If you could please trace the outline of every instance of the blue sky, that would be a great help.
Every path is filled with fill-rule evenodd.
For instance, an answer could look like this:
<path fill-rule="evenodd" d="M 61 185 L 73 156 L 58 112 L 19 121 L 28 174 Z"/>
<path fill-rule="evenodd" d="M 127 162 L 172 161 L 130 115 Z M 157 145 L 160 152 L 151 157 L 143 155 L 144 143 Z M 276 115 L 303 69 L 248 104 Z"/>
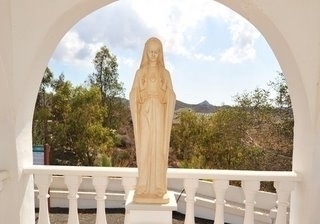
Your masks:
<path fill-rule="evenodd" d="M 152 36 L 158 37 L 163 43 L 166 67 L 170 71 L 174 89 L 178 100 L 188 103 L 196 104 L 206 100 L 215 105 L 233 104 L 233 97 L 246 91 L 249 92 L 258 87 L 268 89 L 267 83 L 275 79 L 281 70 L 278 62 L 268 44 L 260 33 L 245 19 L 230 9 L 212 0 L 120 0 L 98 10 L 85 17 L 69 30 L 60 42 L 50 60 L 48 66 L 57 77 L 63 72 L 66 78 L 76 85 L 83 84 L 90 74 L 95 72 L 92 62 L 97 51 L 104 45 L 117 57 L 118 65 L 119 80 L 124 84 L 126 98 L 130 91 L 135 72 L 139 66 L 145 41 Z"/>

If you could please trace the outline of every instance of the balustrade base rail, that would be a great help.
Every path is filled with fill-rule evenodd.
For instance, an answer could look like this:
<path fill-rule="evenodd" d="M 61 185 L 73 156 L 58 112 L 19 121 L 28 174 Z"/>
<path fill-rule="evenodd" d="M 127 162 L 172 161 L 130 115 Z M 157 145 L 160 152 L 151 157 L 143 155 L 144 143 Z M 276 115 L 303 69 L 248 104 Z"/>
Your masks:
<path fill-rule="evenodd" d="M 288 223 L 288 208 L 290 201 L 290 194 L 294 189 L 296 182 L 301 181 L 299 175 L 293 172 L 244 171 L 224 170 L 175 169 L 169 168 L 167 173 L 169 184 L 172 179 L 174 187 L 178 189 L 175 193 L 178 203 L 178 209 L 185 214 L 185 223 L 194 224 L 195 216 L 206 215 L 215 220 L 215 224 L 222 224 L 226 222 L 234 223 L 257 224 L 271 223 L 280 224 Z M 79 224 L 78 209 L 83 206 L 81 201 L 94 197 L 91 206 L 96 208 L 96 224 L 106 224 L 106 218 L 105 209 L 113 198 L 111 205 L 116 201 L 123 203 L 127 196 L 129 191 L 134 189 L 137 175 L 137 168 L 114 168 L 92 167 L 38 166 L 33 166 L 24 170 L 27 175 L 33 174 L 38 191 L 39 203 L 39 224 L 50 224 L 48 208 L 49 189 L 52 190 L 52 200 L 54 200 L 54 195 L 61 193 L 65 195 L 65 206 L 69 208 L 68 223 Z M 259 202 L 261 196 L 259 190 L 261 181 L 273 181 L 276 189 L 277 204 L 270 208 L 260 207 Z M 241 181 L 241 188 L 238 188 L 238 194 L 232 193 L 235 200 L 230 200 L 230 191 L 233 187 L 229 186 L 229 182 L 234 180 Z M 56 177 L 55 175 L 60 176 L 60 181 L 66 186 L 64 190 L 53 181 Z M 85 188 L 85 182 L 91 183 L 91 191 Z M 211 180 L 203 187 L 202 179 Z M 275 220 L 272 219 L 275 209 L 277 210 Z M 207 194 L 207 198 L 202 196 Z M 122 184 L 122 188 L 118 187 Z M 123 196 L 123 199 L 118 200 Z"/>

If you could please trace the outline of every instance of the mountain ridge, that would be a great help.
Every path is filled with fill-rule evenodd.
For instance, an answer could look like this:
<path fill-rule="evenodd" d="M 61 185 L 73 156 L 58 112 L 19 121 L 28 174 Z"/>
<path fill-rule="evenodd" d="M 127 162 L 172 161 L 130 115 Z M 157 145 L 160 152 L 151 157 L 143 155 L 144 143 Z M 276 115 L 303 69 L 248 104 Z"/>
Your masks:
<path fill-rule="evenodd" d="M 176 100 L 175 111 L 178 111 L 184 109 L 190 109 L 195 112 L 198 113 L 213 113 L 215 112 L 222 107 L 226 107 L 224 106 L 218 106 L 210 104 L 207 100 L 205 100 L 197 104 L 192 104 L 186 103 L 182 101 L 178 100 Z M 127 99 L 125 99 L 125 103 L 129 106 L 129 100 Z"/>
<path fill-rule="evenodd" d="M 222 106 L 218 106 L 210 104 L 207 100 L 205 100 L 197 104 L 190 104 L 177 100 L 176 99 L 176 103 L 175 110 L 177 111 L 186 108 L 188 108 L 192 110 L 197 113 L 213 113 L 218 110 Z"/>

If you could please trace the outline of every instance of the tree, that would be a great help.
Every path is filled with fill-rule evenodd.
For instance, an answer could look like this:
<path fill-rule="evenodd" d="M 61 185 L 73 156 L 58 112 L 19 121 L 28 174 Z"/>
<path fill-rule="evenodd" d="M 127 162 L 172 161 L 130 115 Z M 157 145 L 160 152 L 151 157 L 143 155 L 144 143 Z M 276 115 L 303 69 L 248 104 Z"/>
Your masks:
<path fill-rule="evenodd" d="M 205 136 L 205 117 L 199 117 L 194 111 L 184 110 L 186 111 L 181 111 L 178 115 L 177 121 L 172 127 L 170 143 L 171 145 L 171 152 L 176 159 L 179 160 L 179 166 L 182 167 L 199 168 L 203 168 L 201 160 L 202 160 L 201 151 L 202 143 Z"/>
<path fill-rule="evenodd" d="M 56 86 L 55 93 L 52 100 L 53 102 L 52 112 L 55 118 L 52 127 L 53 136 L 51 141 L 52 155 L 52 164 L 69 165 L 84 165 L 88 166 L 101 165 L 102 155 L 107 154 L 111 149 L 114 144 L 114 133 L 109 129 L 103 126 L 103 119 L 106 112 L 105 108 L 101 104 L 101 99 L 102 97 L 99 90 L 95 87 L 86 88 L 81 86 L 74 88 L 70 82 L 64 82 L 62 77 L 60 77 L 59 85 Z"/>
<path fill-rule="evenodd" d="M 89 76 L 89 83 L 94 86 L 98 87 L 101 93 L 102 97 L 101 101 L 102 105 L 107 107 L 107 113 L 104 119 L 104 126 L 117 130 L 121 125 L 124 122 L 122 118 L 124 117 L 125 109 L 126 106 L 123 100 L 124 92 L 123 83 L 119 82 L 118 77 L 118 67 L 117 60 L 116 56 L 112 55 L 106 46 L 102 46 L 96 55 L 93 62 L 96 72 Z"/>
<path fill-rule="evenodd" d="M 62 73 L 57 80 L 54 80 L 53 88 L 52 105 L 51 109 L 53 120 L 51 125 L 52 131 L 52 137 L 50 142 L 51 150 L 51 159 L 50 163 L 56 165 L 72 165 L 76 164 L 75 156 L 69 143 L 68 130 L 67 131 L 68 125 L 67 119 L 71 111 L 71 105 L 70 105 L 72 94 L 72 84 L 69 82 L 64 80 L 64 76 Z"/>
<path fill-rule="evenodd" d="M 47 89 L 52 86 L 53 76 L 53 74 L 51 70 L 47 67 L 44 73 L 44 75 L 38 92 L 38 96 L 36 101 L 33 121 L 34 119 L 32 131 L 33 131 L 33 144 L 38 145 L 43 145 L 49 141 L 48 138 L 49 134 L 48 133 L 48 120 L 49 122 L 51 116 L 50 107 L 51 94 L 47 93 Z"/>
<path fill-rule="evenodd" d="M 248 116 L 247 112 L 238 107 L 229 107 L 218 111 L 211 116 L 209 122 L 207 133 L 207 138 L 206 142 L 208 142 L 206 149 L 204 153 L 207 157 L 206 162 L 206 168 L 232 169 L 244 169 L 244 158 L 248 159 L 248 151 L 250 151 L 250 140 L 247 133 L 248 127 Z M 248 166 L 247 169 L 251 169 Z"/>
<path fill-rule="evenodd" d="M 250 125 L 247 131 L 249 138 L 253 140 L 253 146 L 262 151 L 264 156 L 260 160 L 260 164 L 257 170 L 291 170 L 292 153 L 293 145 L 293 115 L 290 104 L 290 97 L 288 93 L 286 84 L 282 78 L 275 82 L 271 82 L 276 92 L 276 98 L 274 99 L 270 97 L 269 92 L 265 91 L 259 91 L 255 90 L 254 92 L 248 94 L 238 95 L 236 99 L 237 105 L 248 112 Z M 279 100 L 285 96 L 286 101 Z M 245 105 L 241 102 L 250 102 Z M 255 102 L 264 102 L 259 104 Z M 283 77 L 282 72 L 280 77 Z M 258 93 L 265 93 L 263 94 L 256 94 Z M 273 102 L 279 102 L 274 104 Z"/>
<path fill-rule="evenodd" d="M 35 109 L 33 128 L 33 144 L 43 144 L 48 143 L 51 147 L 51 163 L 63 165 L 118 165 L 115 163 L 128 164 L 120 160 L 122 160 L 115 146 L 123 144 L 119 139 L 122 139 L 128 129 L 130 111 L 121 97 L 122 86 L 117 80 L 117 73 L 115 73 L 117 66 L 115 57 L 110 61 L 111 75 L 110 75 L 107 68 L 98 67 L 99 56 L 103 57 L 103 55 L 97 54 L 96 62 L 98 73 L 109 74 L 105 77 L 104 82 L 95 82 L 91 79 L 93 85 L 73 87 L 69 81 L 65 81 L 64 74 L 62 74 L 55 80 L 51 71 L 47 68 L 40 87 Z M 123 149 L 121 155 L 123 159 L 126 155 Z M 103 48 L 101 54 L 106 53 L 106 49 Z M 105 90 L 105 94 L 102 94 L 101 90 Z M 48 92 L 49 87 L 53 88 Z M 105 85 L 99 87 L 99 84 Z M 132 153 L 126 153 L 131 156 Z M 120 135 L 123 131 L 124 135 Z"/>
<path fill-rule="evenodd" d="M 254 169 L 258 166 L 256 162 L 259 154 L 255 147 L 251 147 L 252 142 L 248 135 L 247 131 L 249 125 L 247 112 L 238 107 L 227 107 L 218 111 L 211 115 L 204 116 L 188 110 L 183 111 L 179 114 L 177 122 L 173 126 L 171 134 L 171 138 L 172 156 L 178 159 L 180 167 L 218 169 Z M 252 162 L 244 162 L 249 159 Z"/>
<path fill-rule="evenodd" d="M 291 100 L 288 87 L 286 83 L 284 74 L 282 72 L 278 72 L 278 76 L 275 81 L 273 81 L 269 82 L 269 86 L 270 86 L 275 90 L 276 94 L 274 101 L 276 105 L 277 106 L 282 108 L 284 107 L 288 108 L 292 108 L 291 101 Z"/>
<path fill-rule="evenodd" d="M 275 170 L 291 170 L 291 158 L 293 138 L 293 118 L 291 110 L 281 107 L 276 107 L 268 91 L 263 89 L 258 88 L 251 92 L 246 92 L 239 94 L 235 97 L 236 106 L 228 107 L 224 107 L 209 116 L 203 116 L 190 111 L 184 111 L 180 113 L 172 129 L 171 138 L 172 156 L 178 159 L 182 167 L 225 169 Z"/>
<path fill-rule="evenodd" d="M 83 87 L 76 87 L 74 90 L 71 102 L 71 112 L 68 117 L 67 135 L 69 136 L 69 144 L 75 153 L 79 164 L 89 166 L 99 165 L 101 161 L 100 160 L 101 155 L 108 154 L 114 144 L 114 133 L 109 128 L 103 127 L 103 119 L 106 112 L 105 108 L 101 106 L 101 95 L 98 89 L 94 87 L 87 89 Z"/>

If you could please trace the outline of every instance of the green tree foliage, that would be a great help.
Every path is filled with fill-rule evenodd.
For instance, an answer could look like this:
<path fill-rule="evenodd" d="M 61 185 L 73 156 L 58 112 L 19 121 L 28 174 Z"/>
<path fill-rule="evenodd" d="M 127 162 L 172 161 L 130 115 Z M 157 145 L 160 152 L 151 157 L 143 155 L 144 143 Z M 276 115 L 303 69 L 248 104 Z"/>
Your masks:
<path fill-rule="evenodd" d="M 38 96 L 36 102 L 34 114 L 33 131 L 33 140 L 34 144 L 39 145 L 43 145 L 48 142 L 49 131 L 48 128 L 48 122 L 49 122 L 51 118 L 51 114 L 49 108 L 51 99 L 51 95 L 47 93 L 47 89 L 52 86 L 53 74 L 49 68 L 46 68 L 38 93 Z"/>
<path fill-rule="evenodd" d="M 119 81 L 117 58 L 110 52 L 106 46 L 102 46 L 96 54 L 93 62 L 96 72 L 89 76 L 89 82 L 91 86 L 97 87 L 100 91 L 102 97 L 101 100 L 101 104 L 107 109 L 103 121 L 103 126 L 112 129 L 117 133 L 115 136 L 115 146 L 108 159 L 113 166 L 125 166 L 134 165 L 133 153 L 132 152 L 134 148 L 131 144 L 123 144 L 123 139 L 126 139 L 134 131 L 130 120 L 131 116 L 127 101 L 124 98 L 124 92 L 123 83 Z M 127 150 L 123 150 L 124 145 L 125 146 Z"/>
<path fill-rule="evenodd" d="M 100 91 L 102 96 L 101 101 L 102 105 L 107 107 L 107 111 L 106 115 L 104 119 L 104 126 L 118 130 L 117 129 L 126 122 L 123 118 L 127 118 L 125 112 L 126 112 L 125 108 L 126 106 L 123 100 L 124 96 L 124 92 L 123 83 L 119 82 L 118 77 L 118 67 L 117 60 L 116 56 L 112 55 L 106 46 L 103 46 L 96 54 L 93 62 L 96 72 L 89 76 L 89 83 L 94 86 L 98 87 Z"/>
<path fill-rule="evenodd" d="M 172 152 L 179 161 L 179 167 L 199 168 L 232 169 L 255 169 L 259 165 L 255 162 L 261 152 L 255 148 L 250 148 L 251 139 L 249 137 L 247 133 L 249 116 L 245 111 L 238 107 L 226 107 L 210 115 L 199 115 L 192 111 L 184 111 L 178 115 L 179 122 L 173 125 L 171 136 L 171 142 Z M 248 162 L 248 158 L 252 159 L 253 163 Z"/>
<path fill-rule="evenodd" d="M 64 80 L 64 76 L 62 73 L 58 79 L 47 79 L 45 75 L 43 80 L 50 80 L 40 86 L 39 94 L 37 102 L 41 102 L 46 99 L 47 104 L 37 103 L 35 108 L 33 127 L 33 140 L 34 144 L 41 144 L 48 143 L 51 147 L 51 164 L 68 165 L 87 165 L 91 166 L 96 165 L 111 165 L 102 157 L 108 157 L 108 154 L 112 154 L 112 147 L 114 146 L 116 133 L 111 129 L 103 126 L 103 122 L 106 112 L 106 107 L 101 105 L 101 100 L 102 96 L 100 91 L 96 86 L 88 87 L 81 86 L 77 87 L 73 87 L 71 83 Z M 50 85 L 53 90 L 49 93 L 45 92 Z M 44 110 L 45 116 L 42 115 Z M 45 137 L 48 140 L 44 141 Z M 50 71 L 48 68 L 46 71 Z"/>
<path fill-rule="evenodd" d="M 122 161 L 122 158 L 131 157 L 131 151 L 125 150 L 121 150 L 117 154 L 117 148 L 122 146 L 122 139 L 127 135 L 127 131 L 131 131 L 130 122 L 130 111 L 123 97 L 124 93 L 123 84 L 118 81 L 118 75 L 117 70 L 118 66 L 116 57 L 111 54 L 104 45 L 97 53 L 93 61 L 96 72 L 89 76 L 89 81 L 90 85 L 74 87 L 69 81 L 65 81 L 63 73 L 57 79 L 53 79 L 53 75 L 49 68 L 47 68 L 41 84 L 35 110 L 33 126 L 33 140 L 34 144 L 41 144 L 48 143 L 51 145 L 52 159 L 52 164 L 75 165 L 108 165 L 129 164 Z"/>
<path fill-rule="evenodd" d="M 171 139 L 170 166 L 194 168 L 226 169 L 267 170 L 291 170 L 291 161 L 293 141 L 293 127 L 294 123 L 289 94 L 281 72 L 280 78 L 269 84 L 276 93 L 276 98 L 272 99 L 269 91 L 258 88 L 251 92 L 245 92 L 235 96 L 235 106 L 223 106 L 217 111 L 211 114 L 199 114 L 186 109 L 179 112 L 172 128 Z M 35 144 L 49 142 L 53 153 L 53 164 L 76 165 L 134 166 L 135 162 L 132 125 L 130 121 L 130 112 L 127 105 L 122 100 L 118 81 L 114 81 L 115 85 L 103 85 L 110 81 L 102 74 L 108 74 L 116 71 L 116 58 L 112 56 L 106 48 L 102 48 L 97 54 L 95 61 L 97 73 L 90 77 L 91 85 L 74 87 L 70 82 L 64 80 L 62 73 L 57 80 L 52 78 L 52 74 L 48 68 L 40 88 L 35 110 L 33 131 Z M 114 93 L 105 90 L 116 86 Z M 48 87 L 52 88 L 51 92 L 47 91 Z M 117 107 L 117 103 L 121 103 L 121 107 Z"/>
<path fill-rule="evenodd" d="M 271 98 L 269 91 L 258 88 L 251 92 L 247 92 L 235 96 L 236 105 L 231 107 L 223 107 L 213 114 L 206 116 L 197 114 L 191 111 L 184 111 L 180 113 L 172 129 L 171 138 L 171 146 L 172 156 L 178 158 L 180 167 L 227 169 L 268 170 L 291 170 L 291 160 L 293 141 L 293 114 L 287 103 L 281 104 L 274 104 L 274 99 Z M 280 79 L 272 85 L 283 87 L 274 89 L 280 91 L 286 90 L 284 79 Z M 282 95 L 289 96 L 287 92 L 283 92 Z"/>
<path fill-rule="evenodd" d="M 92 87 L 86 88 L 81 86 L 74 88 L 68 81 L 63 84 L 61 83 L 56 90 L 52 100 L 53 104 L 52 113 L 55 118 L 52 128 L 54 133 L 51 141 L 51 145 L 53 156 L 52 164 L 75 165 L 84 165 L 89 166 L 100 165 L 101 161 L 100 157 L 108 152 L 112 147 L 114 143 L 114 133 L 109 129 L 102 125 L 104 116 L 106 112 L 105 107 L 101 106 L 101 100 L 102 96 L 98 88 Z"/>
<path fill-rule="evenodd" d="M 130 165 L 134 164 L 132 156 L 131 150 L 122 150 L 124 145 L 132 147 L 131 141 L 123 141 L 132 130 L 130 123 L 130 111 L 123 97 L 124 91 L 122 84 L 118 80 L 118 75 L 117 70 L 118 66 L 116 57 L 112 55 L 106 47 L 102 47 L 97 53 L 93 62 L 97 72 L 89 76 L 90 86 L 83 86 L 73 87 L 70 82 L 64 80 L 64 76 L 62 73 L 57 79 L 53 79 L 53 75 L 49 68 L 47 68 L 39 90 L 39 93 L 36 105 L 33 126 L 33 140 L 34 144 L 41 144 L 48 143 L 51 147 L 51 163 L 63 165 L 86 165 L 90 166 L 97 165 Z"/>
<path fill-rule="evenodd" d="M 203 151 L 202 146 L 205 136 L 205 127 L 206 121 L 205 117 L 199 116 L 195 113 L 191 111 L 185 110 L 178 114 L 178 124 L 173 125 L 171 133 L 171 144 L 172 152 L 174 156 L 179 162 L 179 167 L 192 168 L 205 168 L 202 166 L 204 158 L 201 153 Z"/>
<path fill-rule="evenodd" d="M 206 165 L 207 168 L 213 167 L 221 169 L 242 169 L 244 164 L 242 163 L 243 159 L 246 155 L 246 151 L 248 148 L 247 144 L 248 140 L 247 141 L 248 116 L 244 111 L 237 107 L 231 107 L 220 110 L 211 116 L 209 120 L 209 125 L 207 131 L 207 142 L 211 142 L 206 149 L 205 154 L 206 156 L 207 154 Z"/>
<path fill-rule="evenodd" d="M 280 72 L 278 72 L 278 76 L 275 81 L 271 81 L 269 84 L 275 91 L 276 92 L 276 96 L 274 100 L 275 104 L 279 107 L 284 108 L 290 108 L 292 107 L 291 102 L 291 100 L 288 87 L 286 84 L 284 74 Z"/>

